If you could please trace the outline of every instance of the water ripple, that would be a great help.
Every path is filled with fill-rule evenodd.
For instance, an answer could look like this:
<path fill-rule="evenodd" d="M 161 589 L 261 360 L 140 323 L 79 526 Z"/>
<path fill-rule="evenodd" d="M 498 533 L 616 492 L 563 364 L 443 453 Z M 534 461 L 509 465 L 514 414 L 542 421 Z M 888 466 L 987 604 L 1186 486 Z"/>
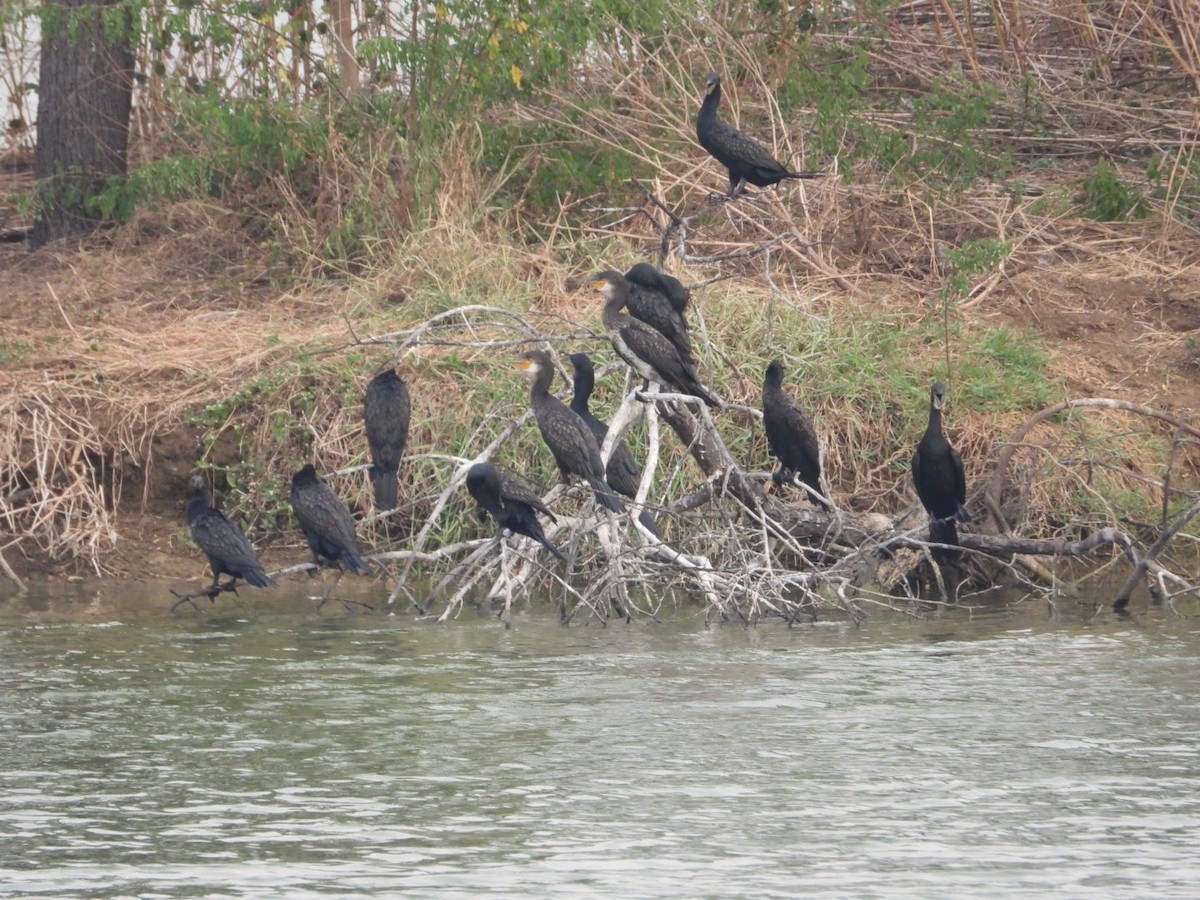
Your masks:
<path fill-rule="evenodd" d="M 1200 832 L 1200 713 L 1195 664 L 1200 637 L 1180 629 L 948 621 L 882 629 L 868 636 L 846 628 L 689 631 L 660 626 L 560 629 L 551 622 L 522 621 L 509 632 L 482 621 L 443 629 L 264 618 L 212 629 L 204 622 L 0 627 L 0 754 L 0 896 L 178 897 L 353 896 L 791 897 L 805 895 L 910 897 L 1143 896 L 1191 898 L 1200 875 L 1193 836 Z"/>

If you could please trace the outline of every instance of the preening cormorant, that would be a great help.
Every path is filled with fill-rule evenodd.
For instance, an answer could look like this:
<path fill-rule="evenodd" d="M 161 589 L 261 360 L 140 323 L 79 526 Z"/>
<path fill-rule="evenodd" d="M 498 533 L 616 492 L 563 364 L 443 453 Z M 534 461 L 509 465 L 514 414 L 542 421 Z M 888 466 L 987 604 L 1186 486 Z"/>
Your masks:
<path fill-rule="evenodd" d="M 499 527 L 534 539 L 544 546 L 558 559 L 565 560 L 565 556 L 545 536 L 535 511 L 540 511 L 552 521 L 556 521 L 554 515 L 528 486 L 513 474 L 486 462 L 474 464 L 467 472 L 466 481 L 467 489 L 478 505 L 481 515 L 485 512 L 491 515 Z"/>
<path fill-rule="evenodd" d="M 356 537 L 354 520 L 346 505 L 329 486 L 319 479 L 313 465 L 307 464 L 292 477 L 289 499 L 313 556 L 313 562 L 319 565 L 322 557 L 355 573 L 371 574 L 370 565 L 362 558 Z"/>
<path fill-rule="evenodd" d="M 960 454 L 950 444 L 942 431 L 942 410 L 945 387 L 941 382 L 932 384 L 928 426 L 912 457 L 912 475 L 917 494 L 930 516 L 929 537 L 932 543 L 958 545 L 956 521 L 969 522 L 971 518 L 965 506 L 966 486 L 963 466 Z"/>
<path fill-rule="evenodd" d="M 722 120 L 716 115 L 721 96 L 720 77 L 716 72 L 709 72 L 705 79 L 705 96 L 696 118 L 696 131 L 699 142 L 711 155 L 727 168 L 729 177 L 729 188 L 726 198 L 732 198 L 743 192 L 747 182 L 759 187 L 766 187 L 787 179 L 816 178 L 819 173 L 790 171 L 772 156 L 763 145 Z"/>
<path fill-rule="evenodd" d="M 658 330 L 621 311 L 628 301 L 629 283 L 621 273 L 608 269 L 597 276 L 594 285 L 606 298 L 602 318 L 615 351 L 643 378 L 675 391 L 696 396 L 711 407 L 720 406 L 720 401 L 702 385 L 690 360 L 683 358 L 673 344 Z"/>
<path fill-rule="evenodd" d="M 569 408 L 577 413 L 590 428 L 596 437 L 597 443 L 602 447 L 608 432 L 608 425 L 590 412 L 589 401 L 595 382 L 594 366 L 586 353 L 577 353 L 567 356 L 573 368 L 573 396 Z M 615 444 L 606 467 L 606 480 L 615 491 L 631 499 L 636 497 L 640 481 L 641 472 L 628 446 L 622 439 Z M 648 530 L 661 539 L 657 524 L 649 510 L 643 509 L 639 519 Z"/>
<path fill-rule="evenodd" d="M 793 484 L 794 477 L 798 474 L 801 482 L 821 495 L 819 442 L 812 420 L 803 410 L 796 406 L 782 387 L 783 369 L 779 361 L 772 361 L 766 369 L 762 394 L 763 423 L 769 448 L 779 461 L 780 467 L 772 476 L 775 484 Z M 810 494 L 810 499 L 819 504 L 827 511 L 831 511 L 830 505 Z"/>
<path fill-rule="evenodd" d="M 597 504 L 615 512 L 621 511 L 624 507 L 605 479 L 605 472 L 595 435 L 581 417 L 548 392 L 554 373 L 550 356 L 546 351 L 535 350 L 527 353 L 518 365 L 529 373 L 531 379 L 530 402 L 544 442 L 550 448 L 563 479 L 573 475 L 583 478 L 592 486 Z"/>
<path fill-rule="evenodd" d="M 627 308 L 633 317 L 652 326 L 670 340 L 682 358 L 694 367 L 694 361 L 688 327 L 683 315 L 690 298 L 690 293 L 679 280 L 647 263 L 637 263 L 624 274 L 629 286 Z"/>
<path fill-rule="evenodd" d="M 394 509 L 397 504 L 398 484 L 397 473 L 406 445 L 410 421 L 410 399 L 407 383 L 390 368 L 376 374 L 367 386 L 364 399 L 364 418 L 366 435 L 372 462 L 369 472 L 373 488 L 376 508 L 382 510 Z"/>
<path fill-rule="evenodd" d="M 233 590 L 237 578 L 257 587 L 274 586 L 275 582 L 265 572 L 257 559 L 254 549 L 242 531 L 220 511 L 211 505 L 211 495 L 203 478 L 198 475 L 191 478 L 192 492 L 186 505 L 185 513 L 191 536 L 206 555 L 213 574 L 213 582 L 206 592 L 211 600 L 221 591 Z M 229 575 L 231 580 L 223 585 L 219 584 L 221 574 Z"/>

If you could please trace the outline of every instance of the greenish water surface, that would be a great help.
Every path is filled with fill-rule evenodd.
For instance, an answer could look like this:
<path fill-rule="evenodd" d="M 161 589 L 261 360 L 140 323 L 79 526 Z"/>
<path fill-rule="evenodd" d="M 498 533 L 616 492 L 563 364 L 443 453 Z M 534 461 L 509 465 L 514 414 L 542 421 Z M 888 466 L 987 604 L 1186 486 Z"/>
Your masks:
<path fill-rule="evenodd" d="M 706 627 L 697 613 L 681 612 L 669 622 L 561 628 L 550 612 L 519 612 L 510 630 L 472 614 L 442 626 L 368 614 L 318 618 L 302 598 L 246 609 L 224 600 L 201 616 L 167 617 L 164 599 L 114 593 L 0 601 L 0 896 L 57 897 L 797 897 L 1195 897 L 1200 883 L 1200 626 L 1161 609 L 1126 620 L 1029 604 L 988 613 L 939 612 L 929 619 L 807 626 Z"/>

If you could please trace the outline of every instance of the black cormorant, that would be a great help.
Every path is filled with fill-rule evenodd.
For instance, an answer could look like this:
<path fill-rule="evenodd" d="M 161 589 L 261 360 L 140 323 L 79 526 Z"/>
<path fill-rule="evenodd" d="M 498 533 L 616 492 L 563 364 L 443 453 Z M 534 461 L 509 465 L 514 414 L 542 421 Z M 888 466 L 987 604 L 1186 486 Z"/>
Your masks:
<path fill-rule="evenodd" d="M 406 445 L 410 421 L 410 399 L 407 384 L 390 368 L 376 374 L 367 386 L 364 399 L 364 418 L 366 435 L 372 462 L 370 473 L 376 507 L 382 510 L 394 509 L 397 504 L 398 483 L 397 473 Z"/>
<path fill-rule="evenodd" d="M 621 273 L 608 269 L 597 276 L 594 285 L 607 298 L 601 316 L 615 351 L 644 379 L 656 382 L 672 390 L 698 397 L 711 407 L 719 406 L 721 402 L 702 385 L 690 360 L 683 358 L 673 344 L 658 330 L 620 311 L 628 303 L 629 283 Z"/>
<path fill-rule="evenodd" d="M 552 521 L 556 521 L 553 514 L 527 485 L 514 475 L 487 462 L 474 464 L 468 471 L 466 481 L 467 489 L 478 505 L 481 515 L 486 511 L 496 522 L 499 527 L 534 539 L 544 546 L 558 559 L 565 560 L 565 556 L 545 536 L 535 511 L 540 511 Z"/>
<path fill-rule="evenodd" d="M 192 538 L 207 556 L 213 575 L 213 581 L 206 592 L 211 600 L 221 591 L 233 590 L 237 578 L 257 587 L 274 586 L 275 582 L 265 572 L 257 559 L 254 549 L 239 527 L 232 522 L 220 511 L 211 505 L 211 496 L 203 477 L 196 475 L 191 479 L 192 491 L 187 504 L 185 513 Z M 222 585 L 218 584 L 222 574 L 228 574 L 232 580 Z"/>
<path fill-rule="evenodd" d="M 319 565 L 322 557 L 333 563 L 339 563 L 351 572 L 371 574 L 370 565 L 362 558 L 356 537 L 354 520 L 346 505 L 331 488 L 319 479 L 313 465 L 307 464 L 292 477 L 289 499 L 313 556 L 313 562 Z"/>
<path fill-rule="evenodd" d="M 965 506 L 966 486 L 962 458 L 945 437 L 942 428 L 942 410 L 945 387 L 941 382 L 932 384 L 928 426 L 912 457 L 912 475 L 918 496 L 930 516 L 929 537 L 932 543 L 958 545 L 956 521 L 969 522 L 971 518 Z"/>
<path fill-rule="evenodd" d="M 782 387 L 783 369 L 779 361 L 772 361 L 766 369 L 762 394 L 763 423 L 769 448 L 779 461 L 781 467 L 772 475 L 775 484 L 792 484 L 797 474 L 803 483 L 821 495 L 819 442 L 812 420 L 803 410 L 796 406 Z M 809 498 L 819 504 L 828 512 L 831 506 L 810 493 Z"/>
<path fill-rule="evenodd" d="M 586 353 L 576 353 L 568 356 L 573 369 L 573 395 L 570 406 L 592 430 L 599 445 L 603 446 L 608 430 L 608 425 L 590 412 L 589 401 L 595 382 L 594 367 Z M 632 499 L 636 497 L 640 482 L 641 472 L 628 446 L 622 439 L 615 444 L 606 467 L 606 478 L 610 486 L 619 493 Z M 661 539 L 662 535 L 652 514 L 645 508 L 638 518 L 650 532 Z"/>
<path fill-rule="evenodd" d="M 605 472 L 595 435 L 581 417 L 548 392 L 554 373 L 550 356 L 546 351 L 536 350 L 526 353 L 520 365 L 531 377 L 530 402 L 544 441 L 551 451 L 563 478 L 575 475 L 584 479 L 592 486 L 597 503 L 612 511 L 621 511 L 623 506 L 605 479 Z"/>
<path fill-rule="evenodd" d="M 632 316 L 655 328 L 670 340 L 682 358 L 694 367 L 694 361 L 688 327 L 683 315 L 690 298 L 690 293 L 679 280 L 647 263 L 637 263 L 624 274 L 629 286 L 627 308 Z"/>
<path fill-rule="evenodd" d="M 716 72 L 710 72 L 705 79 L 705 96 L 696 119 L 696 130 L 699 143 L 728 170 L 729 182 L 728 198 L 732 198 L 744 191 L 747 182 L 760 188 L 776 184 L 784 179 L 815 178 L 819 173 L 790 171 L 772 156 L 763 145 L 722 120 L 716 115 L 721 96 L 720 77 Z"/>

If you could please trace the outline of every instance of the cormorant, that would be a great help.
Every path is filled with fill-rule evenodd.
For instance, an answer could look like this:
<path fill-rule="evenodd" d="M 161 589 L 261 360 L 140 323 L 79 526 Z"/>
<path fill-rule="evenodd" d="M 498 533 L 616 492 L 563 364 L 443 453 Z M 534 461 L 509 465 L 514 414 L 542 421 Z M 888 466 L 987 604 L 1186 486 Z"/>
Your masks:
<path fill-rule="evenodd" d="M 945 387 L 941 382 L 932 384 L 928 426 L 912 457 L 912 475 L 918 496 L 930 516 L 929 538 L 932 543 L 958 545 L 956 521 L 968 522 L 972 520 L 965 506 L 966 486 L 962 458 L 945 437 L 942 428 L 942 410 Z"/>
<path fill-rule="evenodd" d="M 744 191 L 747 182 L 759 187 L 774 185 L 785 179 L 803 179 L 819 177 L 817 172 L 791 172 L 782 164 L 760 143 L 718 118 L 717 111 L 721 96 L 720 77 L 716 72 L 709 72 L 705 79 L 705 96 L 696 118 L 696 131 L 699 142 L 711 155 L 727 168 L 729 177 L 729 189 L 726 197 L 731 199 Z"/>
<path fill-rule="evenodd" d="M 477 503 L 481 515 L 490 514 L 499 527 L 532 538 L 541 544 L 560 560 L 567 559 L 546 537 L 534 511 L 540 511 L 552 521 L 556 521 L 553 514 L 527 485 L 510 472 L 498 468 L 487 462 L 474 464 L 468 471 L 466 481 L 468 490 Z"/>
<path fill-rule="evenodd" d="M 233 590 L 237 578 L 257 587 L 275 586 L 275 582 L 265 572 L 257 559 L 254 549 L 242 531 L 219 510 L 211 505 L 211 495 L 203 478 L 198 475 L 191 478 L 192 492 L 187 503 L 185 513 L 191 536 L 205 553 L 213 574 L 213 581 L 206 593 L 213 600 L 220 591 Z M 223 585 L 219 584 L 221 574 L 228 574 L 232 579 Z"/>
<path fill-rule="evenodd" d="M 812 420 L 803 410 L 796 406 L 782 387 L 783 369 L 779 361 L 773 361 L 766 367 L 762 395 L 763 422 L 769 448 L 779 461 L 780 467 L 772 476 L 775 484 L 793 484 L 794 476 L 799 475 L 800 481 L 821 495 L 819 442 Z M 810 494 L 810 499 L 819 504 L 827 511 L 831 511 L 830 505 Z"/>
<path fill-rule="evenodd" d="M 567 357 L 573 367 L 573 396 L 569 406 L 591 429 L 599 445 L 603 446 L 608 430 L 607 424 L 592 414 L 589 408 L 589 400 L 595 384 L 594 366 L 586 353 L 575 353 Z M 631 499 L 636 497 L 640 482 L 641 472 L 625 440 L 619 440 L 614 446 L 606 467 L 606 480 L 615 491 Z M 650 532 L 660 539 L 662 535 L 650 510 L 643 509 L 639 519 Z"/>
<path fill-rule="evenodd" d="M 383 511 L 396 508 L 398 488 L 397 472 L 407 442 L 410 420 L 410 399 L 407 384 L 390 368 L 376 374 L 367 386 L 364 399 L 364 415 L 366 435 L 372 461 L 369 472 L 373 488 L 376 507 Z"/>
<path fill-rule="evenodd" d="M 669 339 L 683 359 L 694 367 L 695 363 L 686 321 L 683 316 L 690 298 L 690 293 L 679 280 L 647 263 L 637 263 L 624 274 L 629 284 L 627 307 L 633 317 L 652 326 Z"/>
<path fill-rule="evenodd" d="M 554 373 L 550 356 L 546 351 L 536 350 L 527 353 L 518 365 L 531 375 L 530 402 L 544 441 L 551 451 L 564 481 L 572 474 L 583 478 L 592 486 L 597 503 L 614 512 L 620 512 L 624 507 L 605 479 L 605 472 L 595 435 L 579 415 L 571 410 L 548 392 Z"/>
<path fill-rule="evenodd" d="M 620 311 L 628 302 L 629 282 L 619 272 L 608 270 L 597 275 L 594 285 L 606 298 L 602 318 L 615 351 L 643 378 L 679 392 L 696 396 L 711 407 L 719 406 L 721 402 L 702 385 L 690 360 L 683 358 L 673 344 L 656 329 Z"/>
<path fill-rule="evenodd" d="M 354 573 L 371 574 L 371 567 L 361 556 L 356 536 L 354 520 L 346 505 L 329 486 L 319 479 L 313 466 L 308 463 L 292 477 L 289 499 L 313 556 L 313 562 L 319 565 L 322 557 L 333 563 L 337 563 Z"/>

